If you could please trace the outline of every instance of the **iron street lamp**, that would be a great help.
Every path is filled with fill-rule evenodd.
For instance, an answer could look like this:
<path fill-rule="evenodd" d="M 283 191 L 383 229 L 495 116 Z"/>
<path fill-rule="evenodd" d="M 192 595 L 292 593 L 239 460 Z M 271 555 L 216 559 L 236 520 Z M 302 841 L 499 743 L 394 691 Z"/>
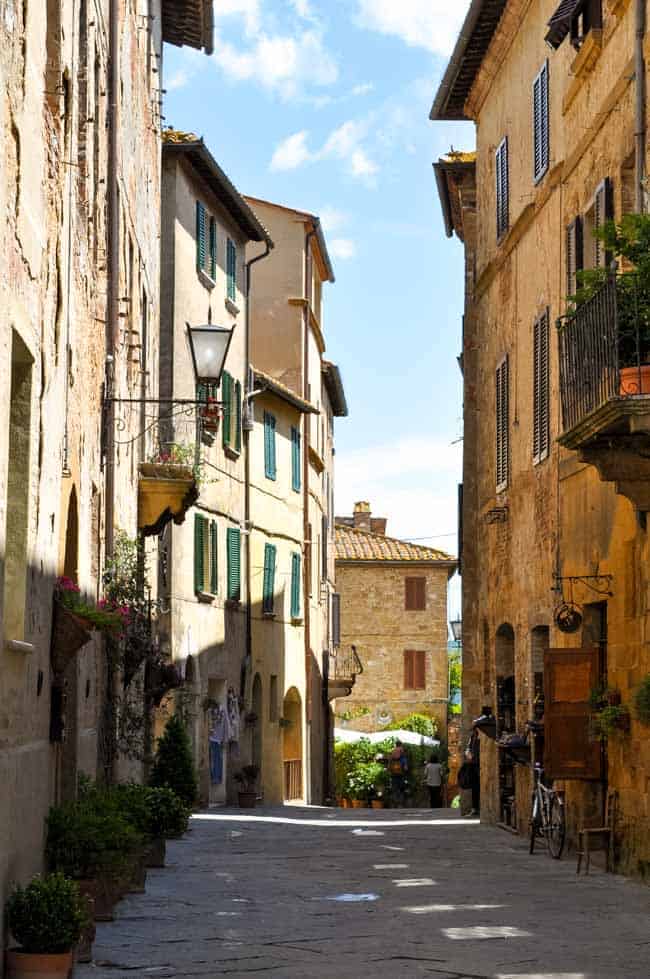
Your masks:
<path fill-rule="evenodd" d="M 192 326 L 188 323 L 188 338 L 194 371 L 197 383 L 216 386 L 219 384 L 227 355 L 232 338 L 233 330 L 209 324 Z"/>
<path fill-rule="evenodd" d="M 460 645 L 462 638 L 462 620 L 459 618 L 450 622 L 450 626 L 453 638 L 456 643 Z"/>

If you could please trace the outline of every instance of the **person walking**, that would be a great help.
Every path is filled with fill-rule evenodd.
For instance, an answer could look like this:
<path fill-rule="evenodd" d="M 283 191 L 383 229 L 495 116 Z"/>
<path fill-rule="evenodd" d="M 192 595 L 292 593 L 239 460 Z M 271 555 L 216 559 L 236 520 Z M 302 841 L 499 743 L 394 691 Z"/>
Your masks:
<path fill-rule="evenodd" d="M 440 763 L 438 754 L 434 752 L 424 767 L 424 771 L 425 783 L 428 789 L 430 798 L 430 807 L 433 809 L 440 808 L 442 799 L 442 767 Z"/>
<path fill-rule="evenodd" d="M 405 803 L 405 791 L 406 775 L 408 771 L 408 756 L 400 740 L 396 740 L 395 746 L 391 752 L 389 758 L 389 770 L 391 778 L 391 792 L 394 807 L 404 807 Z"/>

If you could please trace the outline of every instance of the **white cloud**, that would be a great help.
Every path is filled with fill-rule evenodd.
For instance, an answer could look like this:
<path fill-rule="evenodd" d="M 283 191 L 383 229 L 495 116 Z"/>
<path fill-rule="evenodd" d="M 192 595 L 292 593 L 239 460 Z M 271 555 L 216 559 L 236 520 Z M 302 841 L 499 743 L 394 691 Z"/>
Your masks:
<path fill-rule="evenodd" d="M 328 250 L 334 258 L 345 260 L 350 259 L 356 256 L 356 243 L 350 239 L 344 238 L 334 238 L 328 244 Z"/>
<path fill-rule="evenodd" d="M 273 155 L 270 165 L 270 169 L 276 171 L 282 171 L 295 169 L 311 159 L 311 154 L 307 146 L 308 131 L 303 130 L 288 137 L 278 145 Z"/>
<path fill-rule="evenodd" d="M 323 229 L 327 232 L 334 231 L 347 223 L 348 217 L 345 213 L 333 207 L 325 206 L 319 212 L 320 219 Z"/>
<path fill-rule="evenodd" d="M 189 72 L 184 69 L 180 68 L 168 79 L 165 82 L 165 87 L 167 91 L 174 91 L 185 87 L 189 83 L 191 76 Z"/>
<path fill-rule="evenodd" d="M 276 15 L 267 14 L 259 0 L 220 0 L 215 6 L 216 31 L 214 60 L 228 77 L 235 81 L 254 81 L 285 99 L 301 98 L 304 88 L 331 86 L 338 79 L 338 65 L 326 47 L 321 26 L 313 15 L 306 0 L 292 0 L 292 7 L 304 23 L 289 22 L 280 24 Z"/>
<path fill-rule="evenodd" d="M 363 124 L 353 120 L 348 120 L 331 133 L 326 142 L 321 153 L 325 156 L 333 155 L 339 158 L 343 159 L 351 155 L 353 151 L 365 134 L 366 127 Z"/>
<path fill-rule="evenodd" d="M 351 93 L 354 96 L 362 96 L 368 94 L 374 90 L 374 85 L 369 82 L 356 85 L 352 88 Z"/>
<path fill-rule="evenodd" d="M 364 150 L 359 148 L 353 152 L 350 160 L 351 166 L 351 171 L 354 176 L 370 178 L 377 174 L 379 168 L 367 155 Z"/>
<path fill-rule="evenodd" d="M 424 48 L 436 54 L 447 56 L 452 50 L 469 5 L 469 0 L 411 0 L 402 0 L 398 3 L 393 0 L 357 0 L 358 8 L 358 21 L 364 27 L 388 35 L 396 36 L 409 45 Z"/>

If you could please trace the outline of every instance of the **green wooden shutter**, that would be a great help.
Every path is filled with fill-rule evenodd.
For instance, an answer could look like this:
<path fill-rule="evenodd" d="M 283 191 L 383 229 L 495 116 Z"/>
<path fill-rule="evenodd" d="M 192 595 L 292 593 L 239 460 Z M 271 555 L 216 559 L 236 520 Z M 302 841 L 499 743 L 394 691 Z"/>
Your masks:
<path fill-rule="evenodd" d="M 236 246 L 232 240 L 228 238 L 227 245 L 227 292 L 228 298 L 235 303 L 236 297 Z"/>
<path fill-rule="evenodd" d="M 197 593 L 204 590 L 204 574 L 205 570 L 204 563 L 204 518 L 199 514 L 195 514 L 194 521 L 194 589 Z"/>
<path fill-rule="evenodd" d="M 218 594 L 218 538 L 217 523 L 213 520 L 210 524 L 210 590 L 211 594 Z"/>
<path fill-rule="evenodd" d="M 236 411 L 235 424 L 235 448 L 237 452 L 241 451 L 242 435 L 242 386 L 240 381 L 238 380 L 235 385 L 235 407 Z"/>
<path fill-rule="evenodd" d="M 205 208 L 201 201 L 196 201 L 196 236 L 197 258 L 197 268 L 204 271 L 206 259 L 206 221 Z"/>
<path fill-rule="evenodd" d="M 222 425 L 223 447 L 231 446 L 231 397 L 232 379 L 229 373 L 224 371 L 222 377 L 222 391 L 223 413 Z"/>
<path fill-rule="evenodd" d="M 270 412 L 264 412 L 264 437 L 265 441 L 264 445 L 265 455 L 265 474 L 268 479 L 276 480 L 276 436 L 275 432 L 276 424 L 276 419 Z"/>
<path fill-rule="evenodd" d="M 229 528 L 227 532 L 227 575 L 228 579 L 227 590 L 227 599 L 234 601 L 239 601 L 241 596 L 241 542 L 239 529 L 233 528 Z"/>
<path fill-rule="evenodd" d="M 272 613 L 274 609 L 275 575 L 276 551 L 276 547 L 273 545 L 266 544 L 264 558 L 263 593 L 263 611 L 267 613 Z"/>
<path fill-rule="evenodd" d="M 297 427 L 291 427 L 292 449 L 292 489 L 298 493 L 301 488 L 301 434 Z"/>
<path fill-rule="evenodd" d="M 217 241 L 216 234 L 216 222 L 214 218 L 211 218 L 209 228 L 209 240 L 210 262 L 210 276 L 214 281 L 216 277 Z"/>
<path fill-rule="evenodd" d="M 301 555 L 295 552 L 292 556 L 291 598 L 291 617 L 295 619 L 299 618 L 301 609 L 300 596 Z"/>

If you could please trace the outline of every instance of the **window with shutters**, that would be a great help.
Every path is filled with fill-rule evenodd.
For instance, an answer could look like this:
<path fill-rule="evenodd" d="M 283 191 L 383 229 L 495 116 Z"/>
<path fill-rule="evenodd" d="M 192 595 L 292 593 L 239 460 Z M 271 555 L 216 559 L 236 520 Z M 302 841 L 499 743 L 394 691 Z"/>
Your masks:
<path fill-rule="evenodd" d="M 217 228 L 215 218 L 209 215 L 203 203 L 197 200 L 196 205 L 196 258 L 197 270 L 206 274 L 213 282 L 216 278 L 217 242 Z"/>
<path fill-rule="evenodd" d="M 195 514 L 194 523 L 194 591 L 198 594 L 218 594 L 218 536 L 217 523 L 212 521 L 200 514 Z"/>
<path fill-rule="evenodd" d="M 583 269 L 583 222 L 581 217 L 577 216 L 567 227 L 566 240 L 566 264 L 567 280 L 566 284 L 567 296 L 573 296 L 578 290 L 578 272 Z"/>
<path fill-rule="evenodd" d="M 299 428 L 291 426 L 291 433 L 292 457 L 292 488 L 295 492 L 299 492 L 301 488 L 301 434 Z"/>
<path fill-rule="evenodd" d="M 231 239 L 227 239 L 227 298 L 235 303 L 237 295 L 237 251 L 235 243 Z"/>
<path fill-rule="evenodd" d="M 291 557 L 291 619 L 299 619 L 301 615 L 301 555 L 297 553 L 293 553 Z"/>
<path fill-rule="evenodd" d="M 322 516 L 321 539 L 322 543 L 321 558 L 321 577 L 323 581 L 327 581 L 328 575 L 328 547 L 329 531 L 328 520 L 326 516 Z"/>
<path fill-rule="evenodd" d="M 405 578 L 405 611 L 421 611 L 426 609 L 426 578 L 421 576 L 419 577 L 409 577 Z"/>
<path fill-rule="evenodd" d="M 533 463 L 539 463 L 548 457 L 550 442 L 550 411 L 549 342 L 549 313 L 548 309 L 534 322 L 533 391 Z"/>
<path fill-rule="evenodd" d="M 607 178 L 598 185 L 591 203 L 584 216 L 583 258 L 586 269 L 607 267 L 612 257 L 605 250 L 603 243 L 596 237 L 595 232 L 603 226 L 606 221 L 613 219 L 614 215 L 613 202 L 613 191 L 611 179 Z"/>
<path fill-rule="evenodd" d="M 227 599 L 230 601 L 239 602 L 241 598 L 241 536 L 239 528 L 229 528 L 227 532 Z"/>
<path fill-rule="evenodd" d="M 426 685 L 426 653 L 421 650 L 406 650 L 404 653 L 404 689 L 409 690 L 416 690 L 425 689 Z"/>
<path fill-rule="evenodd" d="M 506 136 L 497 149 L 495 157 L 496 191 L 496 221 L 497 239 L 500 240 L 506 233 L 509 227 L 509 175 L 508 152 L 508 140 Z"/>
<path fill-rule="evenodd" d="M 340 647 L 341 641 L 341 597 L 339 593 L 332 593 L 331 598 L 331 621 L 332 645 L 336 648 Z"/>
<path fill-rule="evenodd" d="M 264 555 L 263 584 L 263 601 L 262 605 L 264 614 L 274 614 L 275 583 L 276 553 L 276 547 L 266 543 Z"/>
<path fill-rule="evenodd" d="M 507 488 L 509 479 L 510 448 L 509 443 L 509 361 L 507 355 L 500 363 L 496 371 L 496 491 L 499 492 Z"/>
<path fill-rule="evenodd" d="M 550 144 L 549 137 L 549 65 L 547 60 L 533 82 L 532 98 L 533 102 L 533 133 L 534 151 L 533 155 L 534 169 L 534 179 L 535 183 L 539 182 L 547 172 L 549 165 Z"/>
<path fill-rule="evenodd" d="M 223 408 L 222 431 L 223 447 L 236 452 L 241 452 L 241 422 L 242 408 L 241 383 L 233 378 L 228 372 L 224 371 L 221 378 Z"/>
<path fill-rule="evenodd" d="M 266 411 L 264 413 L 264 451 L 265 473 L 266 479 L 275 480 L 277 475 L 276 462 L 276 419 L 274 415 Z"/>

